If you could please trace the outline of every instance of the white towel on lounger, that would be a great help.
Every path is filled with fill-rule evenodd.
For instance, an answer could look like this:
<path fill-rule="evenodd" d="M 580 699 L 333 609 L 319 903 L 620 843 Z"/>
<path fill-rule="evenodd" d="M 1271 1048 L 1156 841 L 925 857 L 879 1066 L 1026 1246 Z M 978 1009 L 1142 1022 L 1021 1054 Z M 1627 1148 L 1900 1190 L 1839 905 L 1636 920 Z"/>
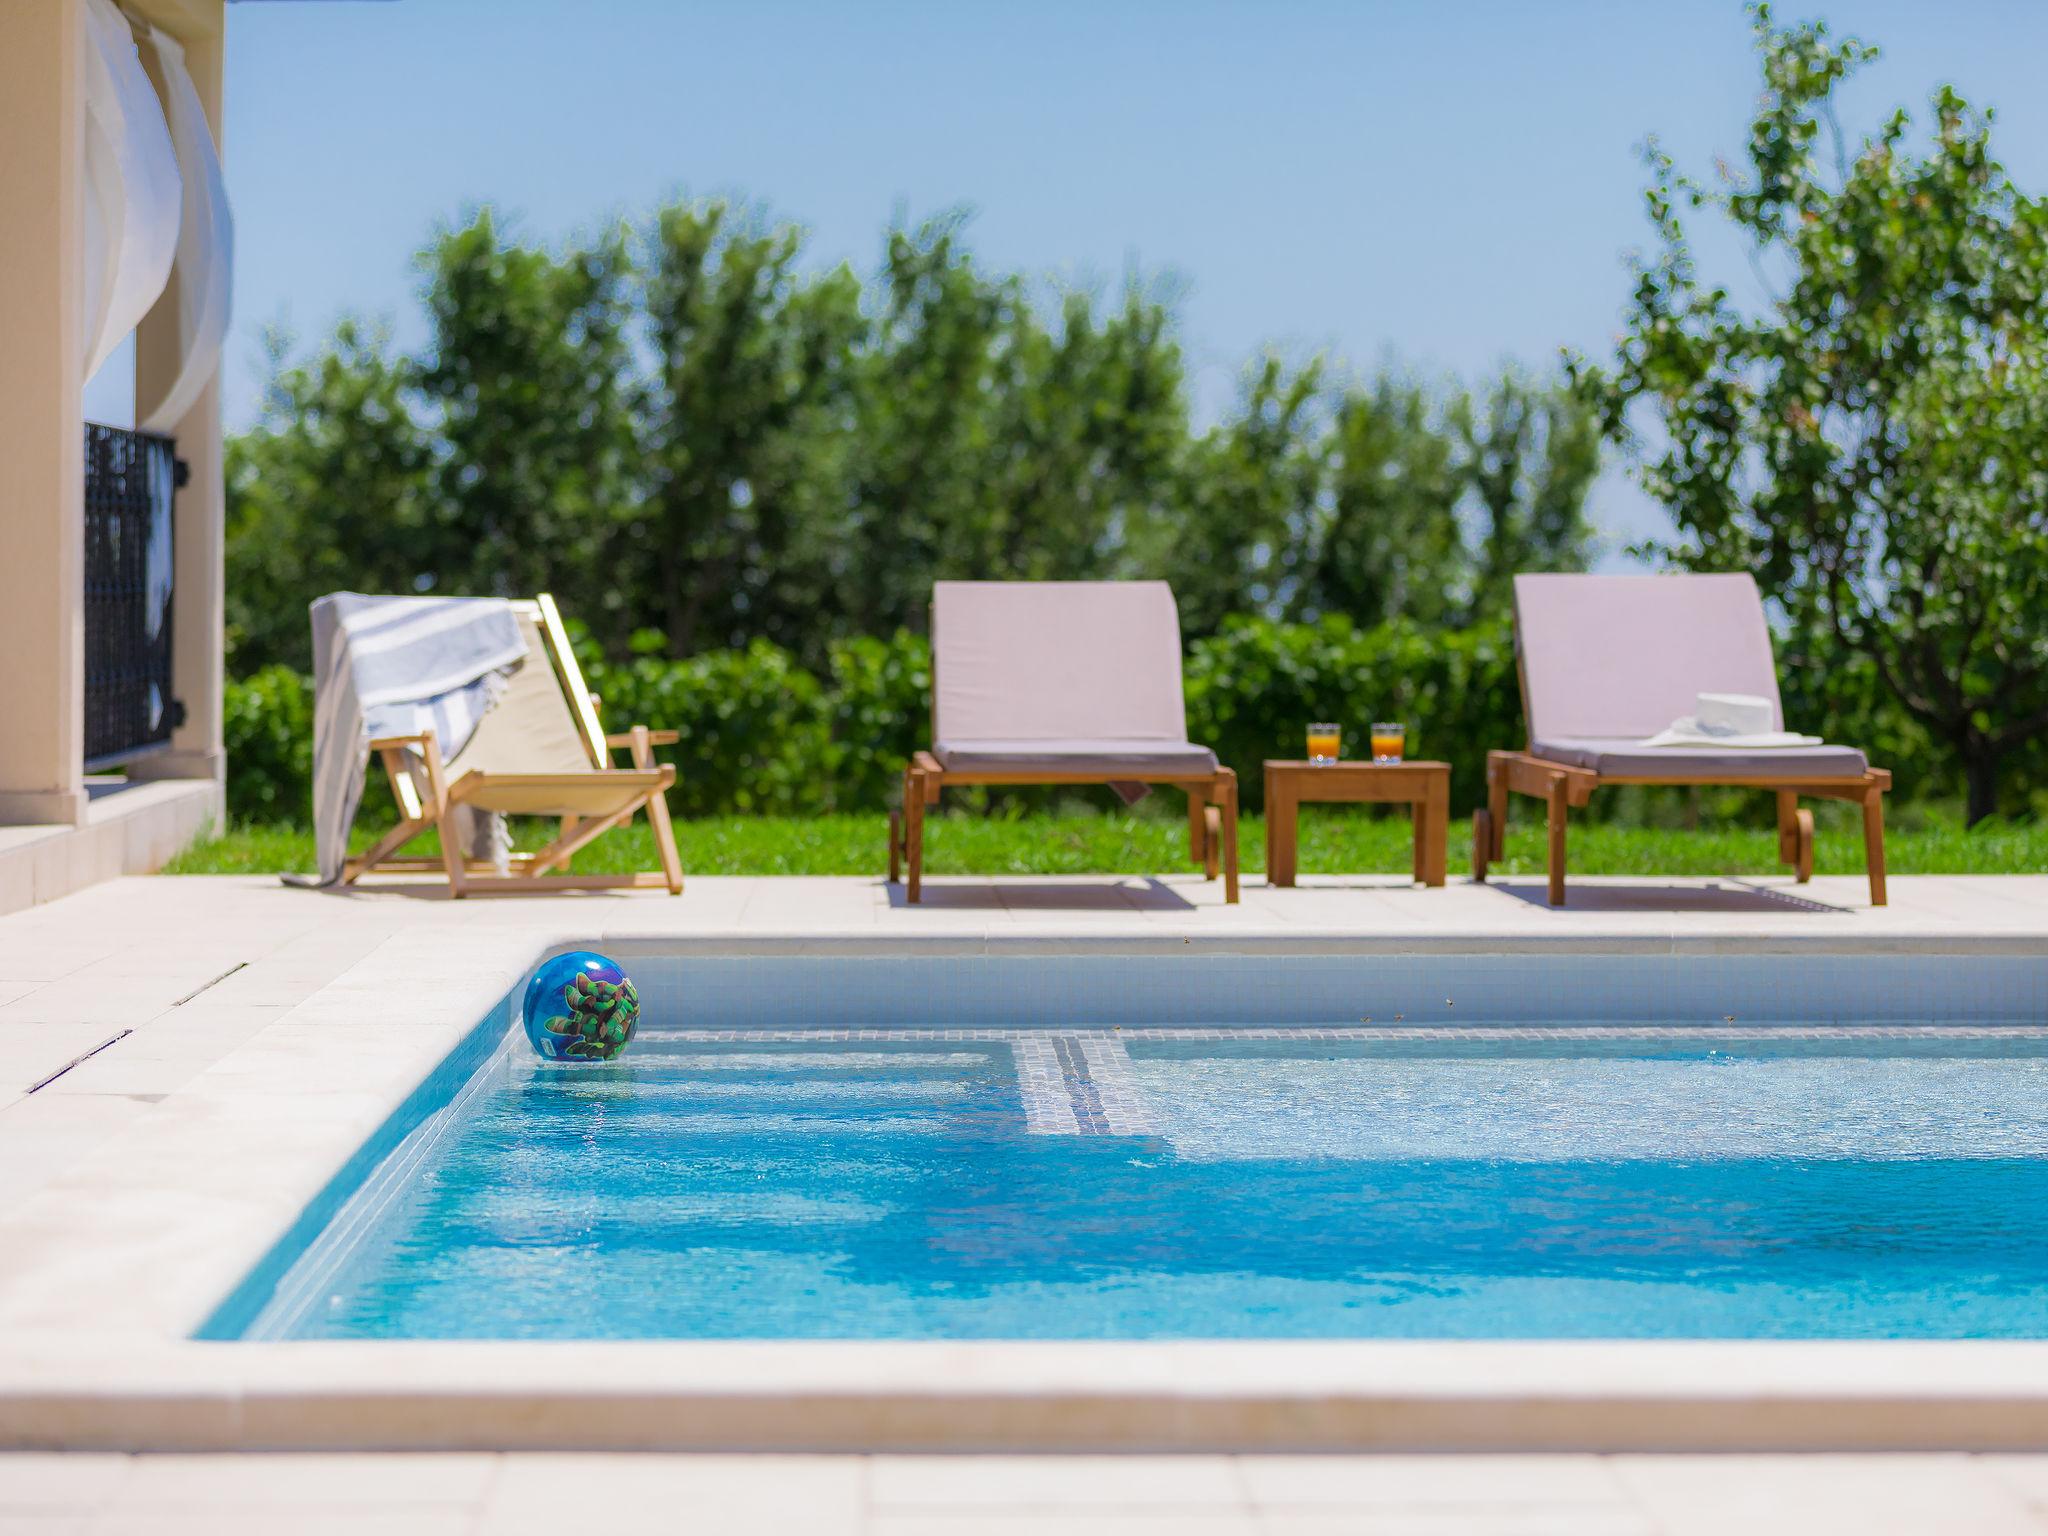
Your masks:
<path fill-rule="evenodd" d="M 1705 746 L 1737 750 L 1769 750 L 1817 746 L 1823 742 L 1821 737 L 1784 731 L 1749 733 L 1722 733 L 1702 729 L 1694 717 L 1683 717 L 1663 730 L 1643 740 L 1641 746 L 1648 748 L 1677 748 L 1694 749 Z"/>
<path fill-rule="evenodd" d="M 315 658 L 314 813 L 318 874 L 311 882 L 289 877 L 290 883 L 329 885 L 339 880 L 345 863 L 348 832 L 362 795 L 370 740 L 434 729 L 444 760 L 459 753 L 504 687 L 504 674 L 528 653 L 510 602 L 500 599 L 371 596 L 344 592 L 320 597 L 311 606 Z"/>
<path fill-rule="evenodd" d="M 1733 750 L 1767 750 L 1820 746 L 1822 738 L 1771 728 L 1777 715 L 1774 701 L 1754 694 L 1702 692 L 1697 695 L 1695 715 L 1681 717 L 1641 743 L 1642 747 L 1695 749 L 1704 746 Z"/>

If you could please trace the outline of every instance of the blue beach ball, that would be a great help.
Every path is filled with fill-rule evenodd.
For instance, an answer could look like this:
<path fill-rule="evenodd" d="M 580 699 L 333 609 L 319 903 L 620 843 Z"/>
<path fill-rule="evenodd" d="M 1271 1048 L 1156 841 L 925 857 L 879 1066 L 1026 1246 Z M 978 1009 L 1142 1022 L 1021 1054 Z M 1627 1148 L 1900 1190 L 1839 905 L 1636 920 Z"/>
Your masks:
<path fill-rule="evenodd" d="M 554 956 L 544 961 L 531 979 L 524 1000 L 524 1028 L 539 1056 L 552 1061 L 611 1061 L 621 1054 L 633 1037 L 640 1012 L 636 988 L 614 961 L 598 953 L 583 951 Z"/>

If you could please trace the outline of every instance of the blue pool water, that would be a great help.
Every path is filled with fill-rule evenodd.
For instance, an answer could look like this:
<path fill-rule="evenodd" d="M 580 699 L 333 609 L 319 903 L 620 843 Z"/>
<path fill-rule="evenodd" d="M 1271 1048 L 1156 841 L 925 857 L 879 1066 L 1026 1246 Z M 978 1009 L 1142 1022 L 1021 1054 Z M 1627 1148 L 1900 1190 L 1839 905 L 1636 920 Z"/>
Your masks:
<path fill-rule="evenodd" d="M 250 1335 L 320 1338 L 2041 1337 L 2048 1326 L 2048 1038 L 2035 1031 L 1709 1033 L 1678 1042 L 1649 1030 L 1517 1030 L 1486 1038 L 1345 1039 L 1345 1031 L 900 1031 L 886 1037 L 716 1039 L 655 1030 L 610 1066 L 548 1067 L 506 1050 L 384 1164 L 274 1288 Z"/>

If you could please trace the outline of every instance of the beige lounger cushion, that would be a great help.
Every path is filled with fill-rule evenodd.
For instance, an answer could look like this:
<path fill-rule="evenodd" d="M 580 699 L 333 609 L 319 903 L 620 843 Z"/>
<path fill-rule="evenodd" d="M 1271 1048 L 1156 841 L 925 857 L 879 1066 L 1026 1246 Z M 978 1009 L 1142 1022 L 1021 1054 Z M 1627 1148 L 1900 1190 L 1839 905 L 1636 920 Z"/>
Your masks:
<path fill-rule="evenodd" d="M 1170 754 L 1187 746 L 1177 611 L 1170 588 L 1163 582 L 941 582 L 933 590 L 934 739 L 961 750 L 980 742 L 1056 744 L 1062 753 L 1102 744 L 1155 743 Z"/>
<path fill-rule="evenodd" d="M 538 625 L 521 613 L 519 630 L 528 647 L 525 658 L 508 676 L 504 692 L 482 718 L 463 750 L 446 764 L 451 781 L 476 768 L 492 773 L 559 773 L 594 772 L 596 766 L 580 727 L 570 710 Z"/>
<path fill-rule="evenodd" d="M 1531 741 L 1585 738 L 1642 740 L 1695 713 L 1701 691 L 1763 696 L 1771 704 L 1772 730 L 1784 727 L 1769 631 L 1758 589 L 1748 574 L 1595 575 L 1540 574 L 1515 576 L 1516 635 L 1523 662 Z"/>
<path fill-rule="evenodd" d="M 1644 748 L 1638 739 L 1538 738 L 1530 748 L 1534 756 L 1614 777 L 1703 776 L 1775 776 L 1818 779 L 1859 778 L 1869 765 L 1862 751 L 1829 745 L 1762 750 L 1717 751 L 1709 747 Z"/>
<path fill-rule="evenodd" d="M 447 777 L 465 805 L 515 815 L 603 817 L 626 807 L 646 791 L 638 776 L 598 770 L 550 660 L 538 623 L 522 611 L 519 624 L 528 648 L 526 657 L 509 676 L 503 693 L 483 718 L 461 752 L 447 764 Z M 501 775 L 554 777 L 558 783 L 461 783 L 474 770 L 493 778 Z"/>
<path fill-rule="evenodd" d="M 1860 776 L 1868 767 L 1862 752 L 1834 745 L 1764 750 L 1718 751 L 1710 747 L 1644 748 L 1642 741 L 1695 712 L 1702 692 L 1749 694 L 1769 700 L 1772 730 L 1784 725 L 1770 634 L 1758 588 L 1749 574 L 1677 574 L 1658 575 L 1519 574 L 1514 581 L 1516 629 L 1525 683 L 1532 753 L 1556 761 L 1622 777 L 1781 774 L 1820 779 Z"/>
<path fill-rule="evenodd" d="M 946 769 L 962 772 L 1089 774 L 1108 780 L 1161 776 L 1214 774 L 1219 763 L 1211 749 L 1186 742 L 1104 740 L 1079 742 L 996 740 L 984 741 L 939 742 L 934 754 Z"/>
<path fill-rule="evenodd" d="M 483 810 L 522 816 L 602 818 L 623 810 L 645 796 L 649 786 L 638 773 L 600 774 L 591 769 L 582 781 L 545 779 L 539 782 L 497 781 L 472 782 L 465 787 L 459 780 L 453 794 L 459 803 Z"/>

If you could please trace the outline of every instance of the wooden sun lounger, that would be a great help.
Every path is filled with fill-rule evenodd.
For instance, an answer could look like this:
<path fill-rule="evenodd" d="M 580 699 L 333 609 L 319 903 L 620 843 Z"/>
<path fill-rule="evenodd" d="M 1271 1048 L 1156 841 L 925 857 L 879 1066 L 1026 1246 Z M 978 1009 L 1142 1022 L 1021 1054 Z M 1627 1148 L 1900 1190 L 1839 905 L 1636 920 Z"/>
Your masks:
<path fill-rule="evenodd" d="M 1514 581 L 1518 670 L 1531 743 L 1528 749 L 1487 754 L 1487 804 L 1474 813 L 1473 877 L 1483 882 L 1490 863 L 1503 857 L 1510 794 L 1524 794 L 1544 802 L 1547 833 L 1547 899 L 1552 906 L 1566 902 L 1566 831 L 1569 809 L 1586 807 L 1597 788 L 1622 785 L 1740 787 L 1773 791 L 1776 797 L 1779 857 L 1804 884 L 1814 873 L 1814 823 L 1799 798 L 1847 801 L 1861 806 L 1871 906 L 1886 905 L 1882 796 L 1892 787 L 1889 771 L 1867 765 L 1860 753 L 1836 747 L 1726 753 L 1680 750 L 1663 769 L 1652 752 L 1629 746 L 1689 713 L 1700 691 L 1742 692 L 1779 700 L 1768 626 L 1754 583 L 1747 575 L 1522 576 Z"/>
<path fill-rule="evenodd" d="M 476 893 L 660 889 L 679 895 L 684 883 L 664 794 L 676 779 L 674 766 L 655 762 L 653 748 L 678 742 L 678 732 L 636 726 L 624 733 L 604 733 L 553 599 L 547 594 L 515 606 L 530 649 L 509 690 L 453 764 L 446 762 L 433 730 L 370 742 L 388 777 L 402 820 L 370 848 L 347 861 L 342 880 L 352 884 L 369 872 L 444 872 L 453 897 Z M 513 853 L 507 873 L 463 855 L 448 813 L 464 805 L 491 812 L 559 818 L 559 835 L 535 852 Z M 661 870 L 613 874 L 556 874 L 580 849 L 644 811 L 653 831 Z M 430 828 L 441 831 L 440 858 L 403 857 L 398 850 Z M 628 752 L 632 767 L 612 768 L 609 755 L 616 749 Z M 493 722 L 503 711 L 520 715 L 516 723 Z"/>
<path fill-rule="evenodd" d="M 915 754 L 904 775 L 903 808 L 890 811 L 888 879 L 892 884 L 906 877 L 906 899 L 913 903 L 921 901 L 925 813 L 939 804 L 941 793 L 946 787 L 1048 785 L 1106 785 L 1113 782 L 1134 782 L 1178 788 L 1187 794 L 1191 860 L 1203 868 L 1205 880 L 1223 876 L 1226 903 L 1239 901 L 1238 803 L 1234 770 L 1220 766 L 1211 774 L 1191 776 L 1117 772 L 1112 778 L 1100 772 L 1059 773 L 1042 770 L 1016 773 L 946 769 L 928 749 Z"/>
<path fill-rule="evenodd" d="M 906 878 L 907 901 L 921 901 L 926 816 L 948 787 L 1046 785 L 1167 785 L 1187 793 L 1191 856 L 1210 880 L 1222 873 L 1227 903 L 1239 901 L 1238 793 L 1235 773 L 1186 737 L 1178 617 L 1171 590 L 1162 582 L 938 582 L 932 603 L 933 747 L 916 753 L 904 772 L 902 809 L 889 819 L 888 879 Z"/>
<path fill-rule="evenodd" d="M 1762 774 L 1606 775 L 1521 751 L 1490 751 L 1486 771 L 1488 803 L 1474 814 L 1473 875 L 1484 882 L 1490 862 L 1503 858 L 1509 793 L 1525 794 L 1544 802 L 1547 836 L 1548 903 L 1561 906 L 1566 900 L 1566 829 L 1568 809 L 1586 807 L 1595 788 L 1620 785 L 1744 787 L 1772 790 L 1776 793 L 1780 861 L 1792 867 L 1799 883 L 1810 881 L 1814 866 L 1814 826 L 1812 812 L 1797 805 L 1800 797 L 1846 801 L 1861 805 L 1871 906 L 1886 905 L 1882 796 L 1891 788 L 1891 774 L 1884 769 L 1868 768 L 1859 778 L 1821 779 Z"/>

